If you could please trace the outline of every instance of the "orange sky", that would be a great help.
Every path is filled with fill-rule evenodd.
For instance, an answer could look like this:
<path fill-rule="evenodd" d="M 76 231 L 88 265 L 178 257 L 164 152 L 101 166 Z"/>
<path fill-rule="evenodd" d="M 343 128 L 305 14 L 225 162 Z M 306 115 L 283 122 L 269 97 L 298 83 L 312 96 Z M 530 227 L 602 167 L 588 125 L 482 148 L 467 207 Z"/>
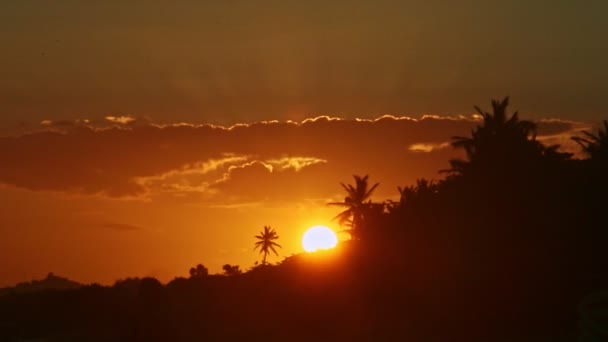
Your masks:
<path fill-rule="evenodd" d="M 109 119 L 92 122 L 46 122 L 27 134 L 0 138 L 0 221 L 0 286 L 42 276 L 51 271 L 79 281 L 109 283 L 128 276 L 154 276 L 164 281 L 187 273 L 189 267 L 201 262 L 218 273 L 224 263 L 238 264 L 244 269 L 260 258 L 253 250 L 253 237 L 265 224 L 277 229 L 283 249 L 279 258 L 301 252 L 300 239 L 305 229 L 319 223 L 340 229 L 331 219 L 338 210 L 325 204 L 330 201 L 343 199 L 339 181 L 351 182 L 352 174 L 371 174 L 371 180 L 381 183 L 375 198 L 379 200 L 397 195 L 396 186 L 412 184 L 418 177 L 437 178 L 454 151 L 445 144 L 451 136 L 466 134 L 475 122 L 470 118 L 427 117 L 420 119 L 385 117 L 374 120 L 342 120 L 323 117 L 302 122 L 270 122 L 238 125 L 230 128 L 205 125 L 156 125 L 147 121 Z M 551 142 L 563 142 L 581 126 L 576 122 L 553 121 L 540 123 L 541 138 Z"/>

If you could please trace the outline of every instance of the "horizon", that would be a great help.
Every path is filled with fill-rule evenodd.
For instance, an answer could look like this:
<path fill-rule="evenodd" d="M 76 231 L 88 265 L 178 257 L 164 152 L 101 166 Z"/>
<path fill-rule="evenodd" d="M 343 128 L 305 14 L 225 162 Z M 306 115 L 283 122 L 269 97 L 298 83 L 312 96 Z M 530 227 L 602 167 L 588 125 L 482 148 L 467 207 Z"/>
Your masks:
<path fill-rule="evenodd" d="M 5 265 L 0 285 L 6 286 L 54 272 L 83 283 L 110 284 L 121 278 L 153 276 L 166 283 L 174 277 L 186 275 L 191 264 L 204 263 L 212 273 L 220 272 L 223 264 L 228 263 L 247 268 L 258 259 L 248 240 L 261 227 L 268 224 L 279 231 L 285 246 L 280 257 L 271 258 L 272 262 L 303 251 L 300 240 L 305 229 L 317 225 L 326 225 L 335 230 L 343 229 L 333 218 L 338 212 L 325 204 L 341 199 L 339 182 L 348 181 L 353 174 L 368 174 L 381 185 L 373 199 L 381 201 L 398 198 L 397 186 L 410 186 L 419 178 L 442 179 L 448 159 L 460 154 L 449 146 L 450 137 L 464 134 L 480 122 L 475 115 L 453 117 L 430 115 L 417 118 L 385 116 L 374 119 L 345 119 L 323 116 L 299 121 L 261 121 L 227 127 L 204 124 L 157 124 L 150 120 L 127 116 L 71 121 L 45 119 L 27 134 L 0 138 L 0 162 L 9 168 L 0 169 L 0 195 L 8 205 L 0 208 L 2 225 L 8 229 L 1 251 Z M 553 119 L 539 121 L 539 140 L 547 144 L 562 144 L 564 150 L 581 153 L 570 137 L 592 127 L 589 123 Z M 341 141 L 326 147 L 335 132 L 341 131 Z M 266 189 L 264 195 L 250 182 L 254 180 Z M 95 269 L 82 268 L 81 262 L 98 265 Z M 14 249 L 15 240 L 22 245 L 19 253 Z M 394 165 L 390 171 L 383 167 L 386 162 Z M 99 241 L 113 252 L 106 254 Z M 82 250 L 81 246 L 99 246 L 88 250 Z M 361 152 L 351 154 L 353 147 Z"/>

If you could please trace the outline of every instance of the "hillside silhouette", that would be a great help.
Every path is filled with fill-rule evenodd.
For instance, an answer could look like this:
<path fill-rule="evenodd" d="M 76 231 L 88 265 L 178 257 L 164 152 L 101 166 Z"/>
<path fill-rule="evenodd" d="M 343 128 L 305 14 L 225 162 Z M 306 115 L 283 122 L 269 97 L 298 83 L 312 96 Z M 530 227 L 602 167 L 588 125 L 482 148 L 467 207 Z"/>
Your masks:
<path fill-rule="evenodd" d="M 509 111 L 509 99 L 493 101 L 491 111 L 478 110 L 481 120 L 468 137 L 452 137 L 452 147 L 464 151 L 464 158 L 447 161 L 440 180 L 422 179 L 398 189 L 399 201 L 374 202 L 372 196 L 378 184 L 370 181 L 374 175 L 354 175 L 354 184 L 340 183 L 345 191 L 344 202 L 332 203 L 342 210 L 337 217 L 353 238 L 332 250 L 289 256 L 276 265 L 267 263 L 266 255 L 278 252 L 280 231 L 267 226 L 251 243 L 261 252 L 262 262 L 248 269 L 226 264 L 222 275 L 210 275 L 203 263 L 191 268 L 189 278 L 177 278 L 164 285 L 154 278 L 120 280 L 112 286 L 91 285 L 52 291 L 12 292 L 0 297 L 0 339 L 14 341 L 27 339 L 107 341 L 404 341 L 608 341 L 608 261 L 606 208 L 608 189 L 608 120 L 598 129 L 573 138 L 586 156 L 582 160 L 536 139 L 536 125 Z"/>
<path fill-rule="evenodd" d="M 12 294 L 21 294 L 41 291 L 56 290 L 70 290 L 77 289 L 83 286 L 82 284 L 54 274 L 52 272 L 48 274 L 46 278 L 39 280 L 34 280 L 27 282 L 21 282 L 12 287 L 0 288 L 0 296 Z"/>

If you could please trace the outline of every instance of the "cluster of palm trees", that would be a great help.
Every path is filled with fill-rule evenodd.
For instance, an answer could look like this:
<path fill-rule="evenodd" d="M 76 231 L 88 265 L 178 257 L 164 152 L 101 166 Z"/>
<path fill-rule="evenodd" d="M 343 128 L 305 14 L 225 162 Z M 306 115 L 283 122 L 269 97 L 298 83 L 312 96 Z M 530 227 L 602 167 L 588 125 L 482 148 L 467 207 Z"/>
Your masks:
<path fill-rule="evenodd" d="M 466 159 L 453 159 L 449 161 L 451 168 L 443 171 L 450 175 L 447 179 L 438 183 L 421 179 L 413 186 L 399 187 L 400 198 L 398 202 L 388 201 L 380 203 L 372 202 L 371 197 L 380 183 L 370 184 L 368 175 L 362 176 L 354 175 L 354 184 L 339 183 L 346 193 L 344 201 L 327 204 L 346 208 L 334 218 L 347 229 L 353 239 L 361 239 L 370 226 L 374 224 L 374 219 L 386 212 L 392 212 L 411 206 L 411 203 L 423 203 L 429 198 L 433 197 L 446 182 L 455 178 L 468 176 L 477 177 L 487 177 L 492 174 L 504 172 L 514 172 L 513 167 L 525 165 L 532 169 L 537 165 L 529 163 L 544 159 L 563 160 L 570 158 L 572 154 L 560 152 L 557 145 L 545 146 L 536 139 L 537 124 L 526 120 L 520 120 L 518 112 L 508 115 L 509 98 L 507 97 L 500 101 L 492 100 L 492 112 L 487 112 L 475 106 L 481 118 L 481 123 L 471 131 L 471 135 L 467 137 L 459 136 L 452 137 L 452 147 L 465 150 Z M 596 134 L 583 130 L 584 137 L 572 137 L 590 158 L 590 160 L 608 162 L 608 121 L 603 121 L 603 126 Z M 277 249 L 282 247 L 275 241 L 279 238 L 275 230 L 266 225 L 256 238 L 255 248 L 263 255 L 262 264 L 267 265 L 267 256 L 272 253 L 278 255 Z"/>
<path fill-rule="evenodd" d="M 499 158 L 503 159 L 508 158 L 511 151 L 517 151 L 519 156 L 522 151 L 533 152 L 538 149 L 539 144 L 536 140 L 536 125 L 529 121 L 519 120 L 518 111 L 508 117 L 506 109 L 509 103 L 508 97 L 501 101 L 492 100 L 493 113 L 485 112 L 475 105 L 475 108 L 482 119 L 482 124 L 473 129 L 470 137 L 456 136 L 452 137 L 452 141 L 451 145 L 455 148 L 463 148 L 466 154 L 466 160 L 460 159 L 454 159 L 450 160 L 451 169 L 445 171 L 458 174 L 464 174 L 482 162 Z"/>
<path fill-rule="evenodd" d="M 359 239 L 370 224 L 369 219 L 383 212 L 392 212 L 410 205 L 410 203 L 424 203 L 425 199 L 437 194 L 447 181 L 463 177 L 486 178 L 507 173 L 526 172 L 537 167 L 535 163 L 542 160 L 561 161 L 567 160 L 573 155 L 558 151 L 559 145 L 545 146 L 536 139 L 537 125 L 530 121 L 519 119 L 518 111 L 508 116 L 509 97 L 492 101 L 493 112 L 487 112 L 475 106 L 482 119 L 480 124 L 471 131 L 471 135 L 467 137 L 457 136 L 452 137 L 452 147 L 465 150 L 466 159 L 450 159 L 450 169 L 441 171 L 449 174 L 448 179 L 437 183 L 423 179 L 418 180 L 416 185 L 398 188 L 400 195 L 400 202 L 389 201 L 381 203 L 373 203 L 370 197 L 379 184 L 370 185 L 368 175 L 362 176 L 354 175 L 354 185 L 340 183 L 346 194 L 344 201 L 328 203 L 347 208 L 334 218 L 339 220 L 340 224 L 347 226 L 352 238 Z M 600 161 L 606 165 L 608 160 L 608 121 L 605 120 L 596 134 L 583 130 L 584 137 L 572 137 L 580 145 L 591 160 Z"/>
<path fill-rule="evenodd" d="M 493 100 L 492 105 L 493 109 L 492 113 L 482 111 L 479 107 L 475 107 L 482 118 L 482 123 L 472 130 L 470 137 L 454 136 L 451 145 L 455 148 L 462 148 L 466 153 L 466 160 L 460 159 L 454 159 L 450 161 L 452 168 L 446 171 L 455 174 L 466 174 L 476 168 L 486 170 L 477 165 L 483 163 L 491 164 L 495 169 L 497 162 L 504 165 L 539 158 L 548 158 L 561 161 L 567 160 L 572 154 L 558 151 L 559 145 L 545 146 L 536 139 L 536 124 L 526 120 L 520 120 L 517 111 L 509 117 L 506 112 L 509 104 L 509 96 L 501 101 Z M 603 120 L 603 126 L 598 129 L 597 134 L 582 130 L 583 137 L 577 136 L 571 139 L 579 144 L 591 160 L 602 161 L 608 161 L 608 120 Z"/>

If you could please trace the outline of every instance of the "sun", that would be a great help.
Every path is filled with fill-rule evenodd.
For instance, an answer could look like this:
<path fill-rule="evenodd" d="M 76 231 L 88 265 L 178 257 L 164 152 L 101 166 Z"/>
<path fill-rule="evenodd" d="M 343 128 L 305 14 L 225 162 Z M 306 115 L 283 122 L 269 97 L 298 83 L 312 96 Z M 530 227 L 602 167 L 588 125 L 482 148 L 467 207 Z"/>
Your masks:
<path fill-rule="evenodd" d="M 329 228 L 325 226 L 315 226 L 310 228 L 304 233 L 302 241 L 302 245 L 305 251 L 310 252 L 314 252 L 318 250 L 324 250 L 333 248 L 337 245 L 338 241 L 337 235 Z"/>

